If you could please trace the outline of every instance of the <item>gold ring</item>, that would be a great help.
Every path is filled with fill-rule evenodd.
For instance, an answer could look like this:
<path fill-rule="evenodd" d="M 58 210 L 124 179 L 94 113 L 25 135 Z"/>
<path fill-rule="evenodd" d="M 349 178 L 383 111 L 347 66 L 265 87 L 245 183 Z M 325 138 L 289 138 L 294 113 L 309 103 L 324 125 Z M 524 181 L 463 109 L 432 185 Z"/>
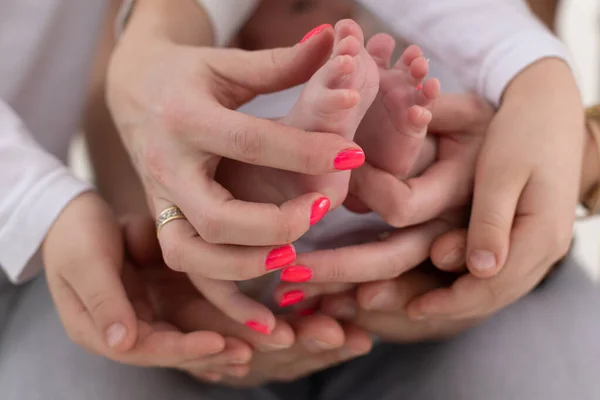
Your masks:
<path fill-rule="evenodd" d="M 171 207 L 164 209 L 159 215 L 156 222 L 157 237 L 163 226 L 172 221 L 179 219 L 186 219 L 186 218 L 182 211 L 176 206 L 171 206 Z"/>

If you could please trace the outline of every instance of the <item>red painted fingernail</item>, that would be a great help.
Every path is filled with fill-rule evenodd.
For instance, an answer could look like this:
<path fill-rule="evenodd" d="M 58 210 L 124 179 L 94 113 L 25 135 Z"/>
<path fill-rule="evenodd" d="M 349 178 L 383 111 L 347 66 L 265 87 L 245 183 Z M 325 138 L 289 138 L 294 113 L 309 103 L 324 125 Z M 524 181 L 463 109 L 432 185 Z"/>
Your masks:
<path fill-rule="evenodd" d="M 305 282 L 310 280 L 312 276 L 312 270 L 304 266 L 298 265 L 292 266 L 283 269 L 280 277 L 281 280 L 287 282 L 292 282 L 296 283 L 301 282 Z"/>
<path fill-rule="evenodd" d="M 313 203 L 311 210 L 310 221 L 310 226 L 312 226 L 321 220 L 329 210 L 330 206 L 330 200 L 326 197 L 321 197 Z"/>
<path fill-rule="evenodd" d="M 295 261 L 296 257 L 296 252 L 293 246 L 287 245 L 282 247 L 272 250 L 268 255 L 266 259 L 265 264 L 267 271 L 269 271 L 283 267 L 290 264 Z"/>
<path fill-rule="evenodd" d="M 338 154 L 334 161 L 334 165 L 335 169 L 340 170 L 349 170 L 357 168 L 363 165 L 365 161 L 365 155 L 363 151 L 358 149 L 350 149 L 342 151 Z"/>
<path fill-rule="evenodd" d="M 327 28 L 332 27 L 330 24 L 323 24 L 315 28 L 305 35 L 300 42 L 300 43 L 304 43 L 305 42 L 312 37 L 319 34 L 320 33 Z"/>
<path fill-rule="evenodd" d="M 303 317 L 310 316 L 316 314 L 317 310 L 316 308 L 307 308 L 309 309 L 302 310 L 297 313 L 297 315 Z"/>
<path fill-rule="evenodd" d="M 270 335 L 270 331 L 266 324 L 265 325 L 253 320 L 250 320 L 245 323 L 246 326 L 262 334 L 269 335 Z"/>
<path fill-rule="evenodd" d="M 422 88 L 423 87 L 422 84 L 418 84 L 416 88 L 417 91 L 420 91 Z"/>
<path fill-rule="evenodd" d="M 284 294 L 281 299 L 279 303 L 280 308 L 281 307 L 285 307 L 290 306 L 299 302 L 303 300 L 305 296 L 304 292 L 300 290 L 293 290 L 295 291 L 290 291 Z"/>

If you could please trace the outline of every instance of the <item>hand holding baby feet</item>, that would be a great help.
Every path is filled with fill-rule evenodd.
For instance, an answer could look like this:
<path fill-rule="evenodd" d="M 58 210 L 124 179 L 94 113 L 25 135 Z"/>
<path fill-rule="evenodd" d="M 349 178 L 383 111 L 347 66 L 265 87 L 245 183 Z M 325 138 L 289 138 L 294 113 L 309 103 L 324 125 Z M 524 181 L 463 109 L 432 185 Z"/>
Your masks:
<path fill-rule="evenodd" d="M 379 67 L 380 81 L 380 90 L 373 104 L 362 121 L 356 134 L 356 141 L 365 151 L 368 163 L 401 179 L 418 174 L 435 159 L 435 146 L 433 140 L 429 139 L 424 147 L 428 125 L 432 119 L 431 109 L 440 92 L 440 85 L 437 79 L 424 80 L 429 72 L 429 65 L 420 48 L 414 45 L 407 48 L 393 67 L 390 68 L 392 54 L 395 46 L 395 41 L 390 35 L 379 34 L 370 39 L 366 48 Z"/>
<path fill-rule="evenodd" d="M 310 131 L 328 132 L 352 140 L 358 126 L 377 94 L 379 85 L 379 74 L 375 63 L 364 47 L 364 37 L 361 29 L 354 21 L 344 20 L 336 24 L 335 31 L 326 26 L 321 28 L 318 35 L 335 35 L 331 58 L 317 71 L 307 83 L 300 97 L 288 114 L 281 119 L 281 123 Z M 334 162 L 334 167 L 341 172 L 318 176 L 311 176 L 273 169 L 231 162 L 224 163 L 219 172 L 219 179 L 232 193 L 236 198 L 249 201 L 281 204 L 285 201 L 307 193 L 320 193 L 330 200 L 332 208 L 341 204 L 346 197 L 350 175 L 349 171 L 362 165 L 364 161 L 364 154 L 358 146 L 340 153 Z M 313 36 L 306 40 L 315 40 Z"/>

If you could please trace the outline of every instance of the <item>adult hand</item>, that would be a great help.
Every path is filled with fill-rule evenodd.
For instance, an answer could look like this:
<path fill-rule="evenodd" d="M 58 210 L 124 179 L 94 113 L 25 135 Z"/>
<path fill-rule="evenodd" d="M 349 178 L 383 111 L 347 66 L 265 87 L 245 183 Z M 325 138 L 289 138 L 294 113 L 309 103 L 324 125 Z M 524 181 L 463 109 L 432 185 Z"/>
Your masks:
<path fill-rule="evenodd" d="M 67 333 L 72 340 L 88 350 L 119 362 L 142 366 L 178 367 L 189 362 L 202 363 L 221 352 L 227 356 L 226 344 L 222 336 L 213 332 L 202 332 L 184 333 L 166 322 L 155 318 L 143 288 L 125 256 L 122 233 L 108 206 L 94 193 L 88 192 L 74 199 L 60 215 L 51 228 L 43 245 L 43 254 L 48 284 L 57 309 Z"/>
<path fill-rule="evenodd" d="M 235 320 L 269 331 L 274 327 L 275 318 L 267 308 L 242 296 L 233 282 L 217 282 L 252 279 L 293 262 L 296 253 L 289 244 L 308 230 L 314 205 L 323 197 L 317 193 L 310 193 L 281 205 L 248 203 L 235 200 L 232 195 L 214 180 L 215 171 L 222 157 L 248 163 L 310 174 L 323 174 L 350 168 L 340 164 L 349 149 L 360 150 L 355 144 L 335 134 L 309 132 L 241 114 L 233 110 L 260 94 L 281 90 L 306 81 L 320 66 L 328 56 L 333 38 L 332 28 L 326 28 L 294 47 L 255 52 L 209 48 L 211 32 L 208 18 L 194 2 L 174 2 L 163 0 L 152 0 L 138 3 L 111 61 L 107 86 L 108 102 L 124 142 L 143 181 L 151 208 L 155 214 L 173 205 L 180 207 L 187 219 L 170 222 L 160 233 L 160 241 L 167 264 L 174 270 L 187 272 L 205 295 Z"/>
<path fill-rule="evenodd" d="M 187 277 L 169 270 L 163 263 L 151 220 L 138 218 L 130 223 L 126 233 L 129 253 L 138 266 L 138 270 L 160 317 L 187 332 L 206 330 L 217 332 L 227 337 L 228 352 L 208 359 L 181 365 L 181 369 L 202 380 L 219 381 L 234 385 L 252 386 L 275 380 L 292 380 L 368 352 L 371 346 L 370 338 L 361 330 L 350 325 L 342 326 L 329 317 L 317 316 L 304 318 L 292 317 L 287 321 L 278 320 L 271 336 L 262 335 L 234 322 L 198 293 Z M 252 346 L 252 352 L 247 344 Z"/>
<path fill-rule="evenodd" d="M 427 167 L 423 174 L 402 181 L 389 173 L 374 167 L 368 163 L 353 171 L 349 190 L 350 196 L 346 206 L 353 211 L 363 212 L 369 209 L 375 211 L 389 224 L 396 227 L 410 226 L 434 219 L 446 211 L 467 205 L 472 197 L 475 164 L 489 124 L 494 114 L 492 107 L 483 100 L 473 95 L 442 94 L 437 100 L 428 132 L 438 139 L 435 162 Z M 414 137 L 406 137 L 407 148 L 419 150 Z M 420 157 L 430 158 L 431 149 L 424 149 Z M 360 202 L 368 208 L 361 207 Z M 418 165 L 423 163 L 417 160 Z M 412 159 L 417 157 L 406 157 Z"/>
<path fill-rule="evenodd" d="M 416 318 L 442 318 L 461 319 L 488 315 L 514 301 L 530 291 L 546 274 L 551 266 L 569 250 L 580 176 L 583 138 L 585 134 L 582 109 L 577 88 L 568 68 L 561 60 L 547 59 L 538 62 L 521 73 L 507 89 L 502 107 L 492 123 L 478 162 L 472 212 L 467 241 L 466 263 L 471 273 L 460 278 L 450 288 L 432 291 L 413 301 L 408 308 L 410 315 Z M 462 247 L 460 235 L 442 238 L 441 245 L 453 252 Z"/>

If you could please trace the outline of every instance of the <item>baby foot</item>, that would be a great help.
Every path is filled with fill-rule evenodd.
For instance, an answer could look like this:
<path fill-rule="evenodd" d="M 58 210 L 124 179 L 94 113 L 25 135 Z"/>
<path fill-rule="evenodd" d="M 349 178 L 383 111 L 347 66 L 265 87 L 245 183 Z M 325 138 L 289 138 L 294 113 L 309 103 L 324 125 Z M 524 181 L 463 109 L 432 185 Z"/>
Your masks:
<path fill-rule="evenodd" d="M 281 119 L 282 123 L 309 131 L 327 132 L 341 135 L 348 139 L 353 139 L 360 122 L 376 97 L 379 86 L 379 74 L 377 66 L 365 48 L 363 32 L 358 24 L 351 20 L 344 20 L 337 23 L 335 29 L 335 38 L 331 58 L 313 76 L 307 83 L 301 95 L 289 113 Z M 310 176 L 256 166 L 244 165 L 227 172 L 229 182 L 223 182 L 236 198 L 241 200 L 279 204 L 307 193 L 318 192 L 329 198 L 332 208 L 341 204 L 346 196 L 349 182 L 350 170 L 321 176 Z"/>
<path fill-rule="evenodd" d="M 424 80 L 429 72 L 428 63 L 419 47 L 414 45 L 407 48 L 394 66 L 390 69 L 390 64 L 395 42 L 393 38 L 385 34 L 377 34 L 367 43 L 367 49 L 379 67 L 380 79 L 380 90 L 373 104 L 362 121 L 356 135 L 356 141 L 365 151 L 369 163 L 402 179 L 419 173 L 435 159 L 435 142 L 429 138 L 423 143 L 426 136 L 428 125 L 432 119 L 431 108 L 440 91 L 439 81 L 435 79 Z"/>

